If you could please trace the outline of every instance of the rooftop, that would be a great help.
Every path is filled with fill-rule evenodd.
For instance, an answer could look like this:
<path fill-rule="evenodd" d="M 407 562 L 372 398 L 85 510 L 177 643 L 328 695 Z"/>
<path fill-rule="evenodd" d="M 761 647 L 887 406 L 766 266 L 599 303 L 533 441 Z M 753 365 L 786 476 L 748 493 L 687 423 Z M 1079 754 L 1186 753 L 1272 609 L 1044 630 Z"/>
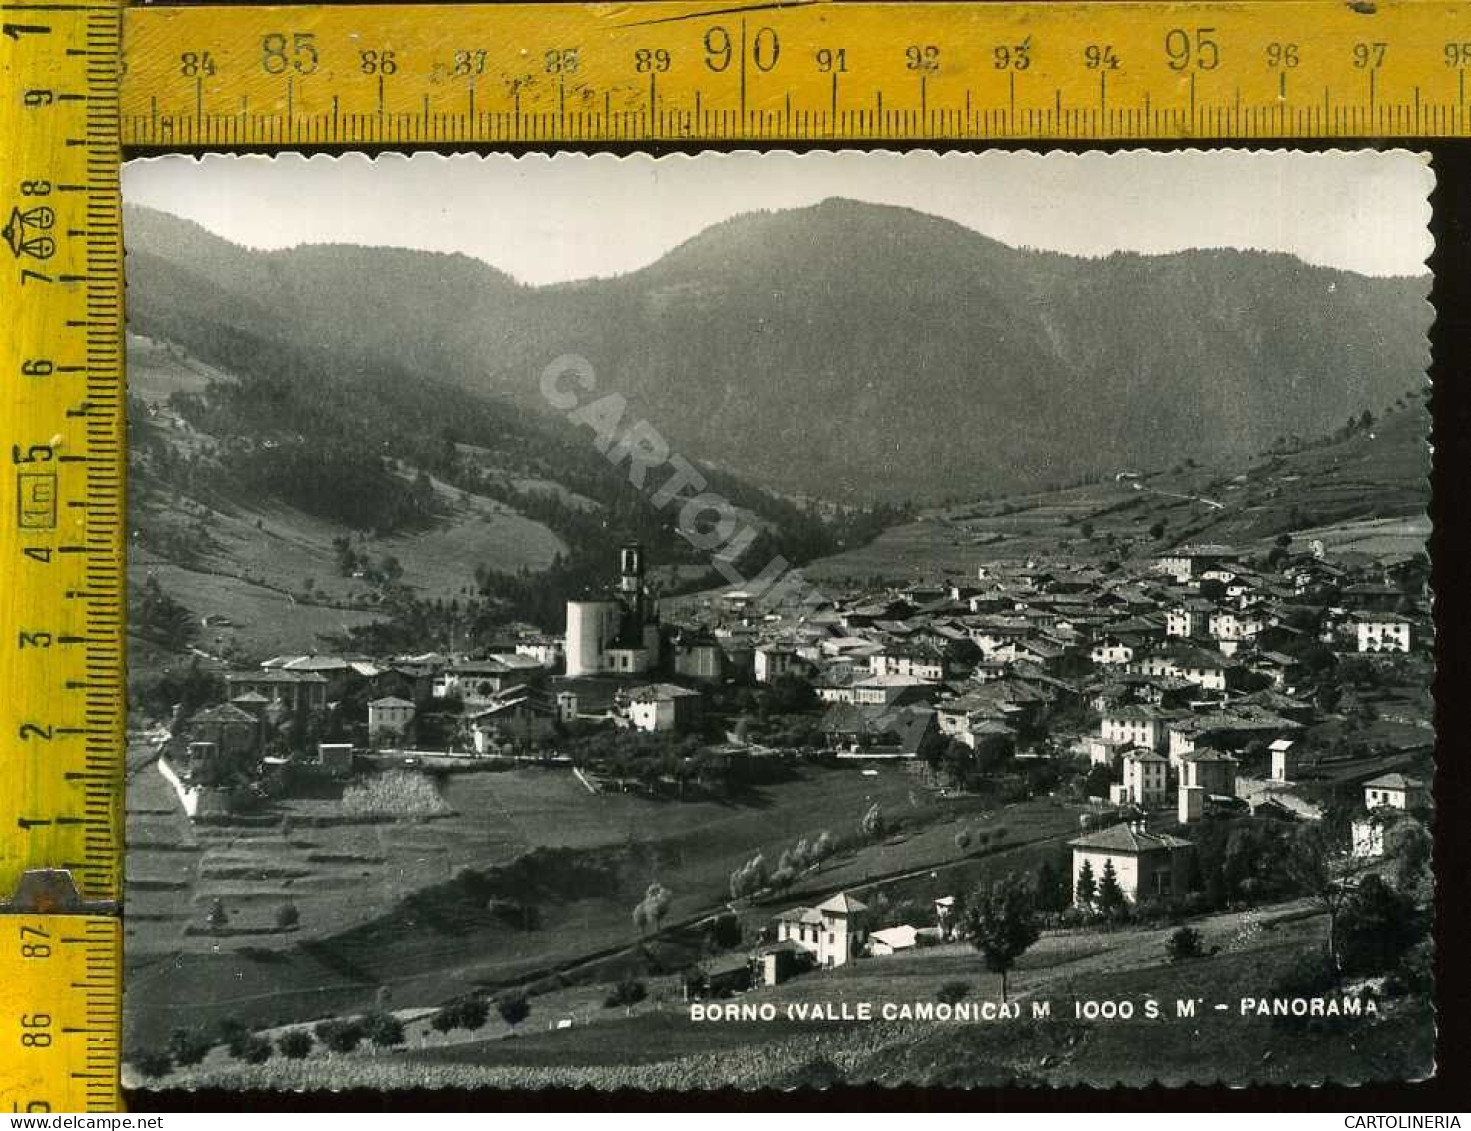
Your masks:
<path fill-rule="evenodd" d="M 867 910 L 867 905 L 844 892 L 840 892 L 817 906 L 819 912 L 836 915 L 850 915 Z"/>
<path fill-rule="evenodd" d="M 1071 847 L 1123 853 L 1140 854 L 1164 851 L 1169 852 L 1191 847 L 1192 842 L 1167 834 L 1154 834 L 1129 824 L 1117 824 L 1104 829 L 1087 833 L 1069 842 Z"/>
<path fill-rule="evenodd" d="M 1365 788 L 1372 788 L 1394 790 L 1421 789 L 1425 787 L 1425 781 L 1396 772 L 1391 772 L 1364 782 Z"/>

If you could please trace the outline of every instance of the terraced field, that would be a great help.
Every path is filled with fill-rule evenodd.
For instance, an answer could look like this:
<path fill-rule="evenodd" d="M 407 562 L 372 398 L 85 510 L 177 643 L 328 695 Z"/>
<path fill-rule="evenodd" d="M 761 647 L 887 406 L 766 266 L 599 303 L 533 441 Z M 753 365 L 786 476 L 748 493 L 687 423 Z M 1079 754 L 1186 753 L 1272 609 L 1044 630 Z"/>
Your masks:
<path fill-rule="evenodd" d="M 1008 824 L 1019 839 L 1025 816 L 986 812 L 978 798 L 938 799 L 900 768 L 867 777 L 854 768 L 806 767 L 796 780 L 752 791 L 733 801 L 662 802 L 624 794 L 591 795 L 564 769 L 449 775 L 440 784 L 452 815 L 420 822 L 339 823 L 334 798 L 291 799 L 258 818 L 189 827 L 156 767 L 139 764 L 130 793 L 131 869 L 139 884 L 129 888 L 129 1029 L 147 1036 L 233 1012 L 264 1025 L 308 1018 L 369 1003 L 384 985 L 405 1005 L 439 1003 L 473 985 L 519 981 L 584 957 L 622 950 L 637 940 L 629 912 L 655 878 L 674 891 L 669 922 L 704 913 L 727 897 L 728 875 L 758 850 L 774 861 L 786 847 L 827 827 L 838 836 L 853 834 L 867 806 L 877 801 L 901 830 L 895 837 L 838 855 L 815 883 L 835 885 L 956 858 L 955 822 Z M 533 929 L 488 907 L 482 888 L 532 908 Z M 287 901 L 299 909 L 300 926 L 282 931 L 274 918 Z M 222 931 L 207 930 L 206 917 L 217 898 L 230 918 Z M 1071 827 L 1075 817 L 1053 814 L 1057 827 Z M 466 888 L 466 875 L 484 877 L 481 888 Z"/>

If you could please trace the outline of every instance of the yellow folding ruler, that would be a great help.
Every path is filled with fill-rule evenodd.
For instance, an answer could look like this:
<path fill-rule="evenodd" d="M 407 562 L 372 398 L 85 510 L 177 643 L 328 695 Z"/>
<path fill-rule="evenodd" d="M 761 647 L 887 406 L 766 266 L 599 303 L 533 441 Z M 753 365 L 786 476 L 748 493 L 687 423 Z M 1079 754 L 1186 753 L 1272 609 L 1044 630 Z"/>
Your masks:
<path fill-rule="evenodd" d="M 734 3 L 661 0 L 652 3 L 140 8 L 38 1 L 0 3 L 0 310 L 0 458 L 6 469 L 0 507 L 0 929 L 0 1111 L 101 1109 L 117 1104 L 122 816 L 124 781 L 124 405 L 118 167 L 120 150 L 384 145 L 848 142 L 1427 137 L 1471 135 L 1466 76 L 1471 67 L 1471 5 L 1462 0 L 1247 0 L 1235 3 Z"/>
<path fill-rule="evenodd" d="M 657 2 L 633 4 L 139 9 L 128 12 L 121 140 L 127 145 L 194 148 L 242 145 L 301 145 L 790 140 L 1263 138 L 1268 137 L 1463 136 L 1470 132 L 1465 74 L 1471 67 L 1471 6 L 1459 0 L 1251 0 L 1235 3 L 729 3 Z"/>
<path fill-rule="evenodd" d="M 0 502 L 0 830 L 0 955 L 0 1112 L 68 1111 L 115 1106 L 117 1093 L 120 931 L 114 917 L 84 913 L 114 907 L 120 895 L 124 681 L 122 252 L 118 193 L 120 18 L 116 4 L 6 3 L 0 5 L 0 332 L 0 454 L 6 469 Z"/>

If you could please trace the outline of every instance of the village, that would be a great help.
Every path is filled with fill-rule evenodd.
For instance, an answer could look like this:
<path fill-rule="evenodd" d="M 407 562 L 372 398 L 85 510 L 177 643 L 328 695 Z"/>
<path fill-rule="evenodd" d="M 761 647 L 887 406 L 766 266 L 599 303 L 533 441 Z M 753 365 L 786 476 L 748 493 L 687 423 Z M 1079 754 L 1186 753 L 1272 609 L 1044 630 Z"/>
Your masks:
<path fill-rule="evenodd" d="M 404 793 L 358 815 L 411 817 L 422 775 L 519 767 L 572 775 L 587 794 L 723 800 L 817 764 L 867 775 L 897 771 L 940 798 L 978 795 L 1003 806 L 1044 795 L 1071 799 L 1079 813 L 1050 905 L 1078 923 L 1132 907 L 1223 906 L 1196 858 L 1195 834 L 1222 818 L 1249 816 L 1289 824 L 1330 823 L 1358 861 L 1383 855 L 1386 829 L 1408 814 L 1426 817 L 1431 739 L 1424 698 L 1430 632 L 1423 561 L 1334 563 L 1317 546 L 1297 553 L 1282 539 L 1266 554 L 1248 555 L 1224 546 L 1188 545 L 1107 569 L 1067 560 L 991 562 L 949 585 L 866 588 L 824 595 L 821 605 L 766 609 L 755 592 L 729 590 L 660 602 L 650 593 L 642 547 L 624 545 L 606 590 L 569 601 L 564 636 L 508 626 L 505 641 L 470 655 L 280 655 L 224 676 L 225 698 L 180 714 L 159 746 L 158 767 L 194 823 L 242 821 L 296 791 Z M 686 970 L 679 984 L 686 1000 L 713 1000 L 820 970 L 956 941 L 962 891 L 904 902 L 901 922 L 845 889 L 786 909 Z M 771 863 L 755 857 L 730 877 L 730 909 L 810 883 L 834 847 L 827 832 Z M 659 930 L 669 902 L 651 885 L 642 928 Z M 216 899 L 205 934 L 222 926 L 233 910 Z M 883 818 L 876 803 L 864 818 L 865 832 L 881 837 Z"/>

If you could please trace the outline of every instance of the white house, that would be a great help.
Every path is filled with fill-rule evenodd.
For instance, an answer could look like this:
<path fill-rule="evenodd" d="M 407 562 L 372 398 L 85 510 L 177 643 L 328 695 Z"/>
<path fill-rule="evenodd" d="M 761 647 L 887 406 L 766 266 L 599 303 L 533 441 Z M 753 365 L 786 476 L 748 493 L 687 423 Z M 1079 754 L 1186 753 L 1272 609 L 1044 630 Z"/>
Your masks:
<path fill-rule="evenodd" d="M 816 907 L 796 907 L 777 915 L 778 942 L 791 941 L 814 955 L 819 967 L 828 968 L 844 965 L 860 955 L 868 939 L 866 924 L 867 906 L 846 893 L 839 893 Z"/>
<path fill-rule="evenodd" d="M 701 697 L 699 692 L 671 684 L 659 683 L 633 689 L 628 694 L 628 717 L 635 729 L 647 732 L 686 731 L 696 720 L 701 703 Z"/>
<path fill-rule="evenodd" d="M 1101 713 L 1100 734 L 1103 739 L 1161 750 L 1165 748 L 1168 740 L 1167 725 L 1170 717 L 1150 707 L 1131 705 L 1106 709 Z"/>
<path fill-rule="evenodd" d="M 1126 741 L 1095 736 L 1088 736 L 1085 743 L 1091 765 L 1106 765 L 1112 767 L 1117 761 L 1122 751 L 1131 747 L 1132 743 Z"/>
<path fill-rule="evenodd" d="M 1378 776 L 1364 783 L 1365 797 L 1365 807 L 1370 810 L 1380 807 L 1389 807 L 1402 810 L 1421 808 L 1428 804 L 1429 792 L 1424 782 L 1397 772 Z"/>
<path fill-rule="evenodd" d="M 875 676 L 893 675 L 913 679 L 939 682 L 944 676 L 944 662 L 941 656 L 926 650 L 914 648 L 895 648 L 869 656 L 870 673 Z"/>
<path fill-rule="evenodd" d="M 1168 636 L 1186 638 L 1205 635 L 1214 607 L 1209 602 L 1201 600 L 1188 600 L 1180 605 L 1170 608 L 1166 614 L 1166 632 Z"/>
<path fill-rule="evenodd" d="M 1384 841 L 1385 823 L 1375 816 L 1353 819 L 1350 825 L 1351 837 L 1351 855 L 1357 859 L 1365 859 L 1382 857 L 1384 853 Z"/>
<path fill-rule="evenodd" d="M 1167 801 L 1167 773 L 1169 762 L 1166 757 L 1148 748 L 1135 748 L 1124 753 L 1121 759 L 1122 782 L 1117 788 L 1120 802 L 1130 802 L 1143 808 L 1153 808 Z"/>
<path fill-rule="evenodd" d="M 1257 611 L 1239 611 L 1226 609 L 1212 612 L 1208 621 L 1208 634 L 1218 641 L 1238 643 L 1251 640 L 1265 629 L 1269 622 L 1263 614 Z"/>
<path fill-rule="evenodd" d="M 855 680 L 852 685 L 852 702 L 861 706 L 880 706 L 893 704 L 902 699 L 909 701 L 920 698 L 930 698 L 938 685 L 928 680 L 896 675 L 870 676 Z"/>
<path fill-rule="evenodd" d="M 1171 835 L 1150 833 L 1140 823 L 1120 824 L 1085 834 L 1069 842 L 1073 857 L 1071 873 L 1074 904 L 1079 902 L 1078 881 L 1086 865 L 1097 885 L 1110 862 L 1124 897 L 1132 903 L 1144 898 L 1184 894 L 1188 885 L 1189 861 L 1195 847 L 1191 842 Z"/>
<path fill-rule="evenodd" d="M 1225 563 L 1234 562 L 1239 557 L 1238 553 L 1229 547 L 1213 545 L 1181 546 L 1164 553 L 1156 559 L 1154 568 L 1183 584 Z"/>
<path fill-rule="evenodd" d="M 514 654 L 532 659 L 540 666 L 551 670 L 561 665 L 563 658 L 563 641 L 556 637 L 536 637 L 517 641 Z"/>
<path fill-rule="evenodd" d="M 1089 658 L 1094 664 L 1102 666 L 1127 664 L 1135 656 L 1133 647 L 1114 636 L 1104 635 L 1094 642 L 1089 651 Z"/>
<path fill-rule="evenodd" d="M 825 968 L 843 965 L 859 955 L 867 940 L 866 918 L 867 906 L 846 893 L 839 893 L 818 905 L 817 910 L 823 919 L 823 935 L 819 942 L 817 956 L 819 965 Z"/>
<path fill-rule="evenodd" d="M 1406 618 L 1397 614 L 1373 612 L 1360 614 L 1355 617 L 1355 624 L 1357 640 L 1357 651 L 1361 653 L 1408 653 L 1411 648 L 1411 622 Z"/>

